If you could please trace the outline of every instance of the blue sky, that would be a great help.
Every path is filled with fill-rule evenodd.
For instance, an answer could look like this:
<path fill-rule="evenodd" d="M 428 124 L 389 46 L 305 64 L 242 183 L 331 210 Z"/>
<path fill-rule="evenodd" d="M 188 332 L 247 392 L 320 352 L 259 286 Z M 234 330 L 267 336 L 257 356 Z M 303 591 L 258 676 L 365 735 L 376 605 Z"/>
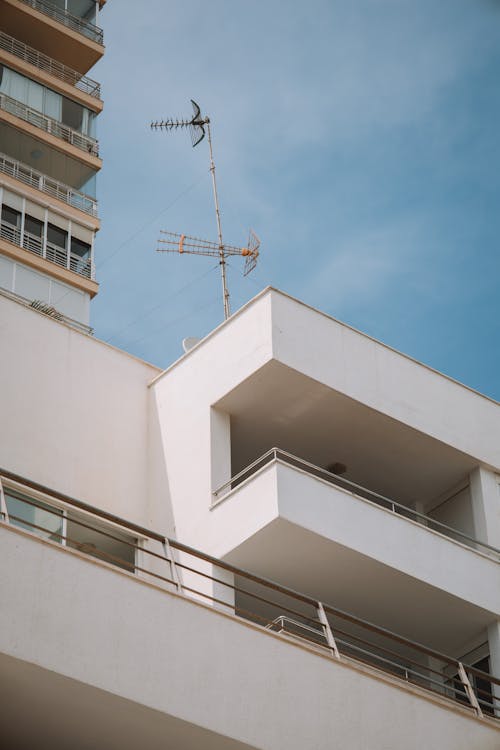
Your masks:
<path fill-rule="evenodd" d="M 184 336 L 203 336 L 223 320 L 219 271 L 212 259 L 156 253 L 160 228 L 217 240 L 206 141 L 193 149 L 187 132 L 150 132 L 150 120 L 191 115 L 190 97 L 211 117 L 224 240 L 231 244 L 245 244 L 251 226 L 263 242 L 255 274 L 243 279 L 241 260 L 233 259 L 229 272 L 233 312 L 269 283 L 500 401 L 500 256 L 498 250 L 500 231 L 500 1 L 492 0 L 393 0 L 227 1 L 109 0 L 100 18 L 105 32 L 106 55 L 90 74 L 102 82 L 106 106 L 98 125 L 104 164 L 98 183 L 102 228 L 98 236 L 96 260 L 100 292 L 93 303 L 92 322 L 98 337 L 164 368 L 180 355 Z"/>

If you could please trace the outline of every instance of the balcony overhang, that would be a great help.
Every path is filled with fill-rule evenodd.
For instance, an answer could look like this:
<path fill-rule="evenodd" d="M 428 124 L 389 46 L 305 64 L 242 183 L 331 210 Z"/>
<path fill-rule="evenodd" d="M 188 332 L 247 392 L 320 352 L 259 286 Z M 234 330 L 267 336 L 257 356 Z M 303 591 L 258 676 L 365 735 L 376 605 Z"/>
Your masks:
<path fill-rule="evenodd" d="M 86 93 L 55 75 L 51 75 L 44 70 L 24 60 L 16 55 L 10 53 L 0 47 L 0 62 L 7 66 L 53 90 L 57 91 L 72 100 L 78 102 L 92 111 L 99 114 L 103 108 L 103 101 Z"/>
<path fill-rule="evenodd" d="M 101 169 L 103 160 L 89 152 L 75 146 L 61 138 L 53 135 L 42 128 L 34 125 L 0 108 L 0 125 L 4 124 L 18 131 L 22 134 L 31 138 L 38 140 L 45 148 L 52 149 L 61 153 L 66 157 L 81 163 L 89 170 L 97 171 Z M 2 143 L 2 150 L 7 150 Z"/>
<path fill-rule="evenodd" d="M 2 151 L 10 157 L 37 170 L 37 171 L 70 187 L 80 191 L 96 173 L 92 166 L 82 161 L 79 154 L 74 158 L 58 148 L 54 147 L 41 137 L 41 132 L 38 128 L 34 133 L 22 131 L 10 123 L 2 122 L 0 110 L 0 141 L 2 145 Z"/>
<path fill-rule="evenodd" d="M 34 47 L 40 51 L 85 74 L 102 56 L 104 52 L 104 46 L 63 24 L 46 14 L 19 0 L 3 0 L 2 19 L 2 30 Z"/>
<path fill-rule="evenodd" d="M 45 274 L 53 277 L 88 294 L 92 298 L 97 294 L 99 287 L 97 282 L 84 277 L 79 274 L 47 260 L 4 239 L 0 239 L 0 255 L 4 255 L 18 262 L 31 267 Z"/>
<path fill-rule="evenodd" d="M 234 489 L 213 507 L 214 554 L 237 566 L 274 579 L 285 585 L 308 593 L 339 608 L 425 643 L 433 648 L 459 653 L 461 648 L 500 615 L 500 567 L 498 561 L 364 499 L 278 460 L 263 468 Z"/>
<path fill-rule="evenodd" d="M 131 750 L 137 747 L 139 730 L 144 729 L 140 744 L 154 750 L 170 746 L 183 750 L 260 748 L 300 750 L 306 747 L 329 748 L 334 735 L 340 747 L 369 747 L 373 750 L 421 750 L 423 738 L 428 747 L 493 750 L 498 746 L 498 729 L 493 720 L 475 718 L 473 711 L 380 672 L 291 642 L 265 629 L 151 584 L 83 555 L 0 523 L 0 544 L 5 557 L 0 582 L 0 699 L 2 703 L 2 733 L 17 747 L 43 746 L 70 746 L 77 750 L 101 744 L 104 729 L 108 750 Z"/>

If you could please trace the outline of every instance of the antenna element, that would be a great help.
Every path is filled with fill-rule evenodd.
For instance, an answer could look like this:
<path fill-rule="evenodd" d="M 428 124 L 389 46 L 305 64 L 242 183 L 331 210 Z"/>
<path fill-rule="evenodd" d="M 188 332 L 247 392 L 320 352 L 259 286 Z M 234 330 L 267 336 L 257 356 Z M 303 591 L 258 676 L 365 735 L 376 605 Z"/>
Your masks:
<path fill-rule="evenodd" d="M 226 258 L 235 255 L 239 255 L 246 258 L 244 269 L 245 276 L 255 268 L 259 253 L 260 241 L 251 229 L 247 248 L 240 248 L 223 243 L 220 212 L 215 173 L 210 125 L 209 117 L 201 117 L 201 109 L 195 101 L 191 100 L 193 108 L 193 116 L 190 120 L 186 119 L 180 120 L 169 119 L 151 122 L 151 129 L 168 131 L 189 128 L 193 147 L 199 144 L 207 133 L 208 137 L 210 164 L 217 226 L 218 244 L 181 234 L 166 232 L 160 233 L 171 239 L 160 239 L 157 251 L 174 252 L 218 257 L 221 270 L 223 296 L 224 316 L 227 320 L 230 316 L 229 293 L 226 274 Z"/>

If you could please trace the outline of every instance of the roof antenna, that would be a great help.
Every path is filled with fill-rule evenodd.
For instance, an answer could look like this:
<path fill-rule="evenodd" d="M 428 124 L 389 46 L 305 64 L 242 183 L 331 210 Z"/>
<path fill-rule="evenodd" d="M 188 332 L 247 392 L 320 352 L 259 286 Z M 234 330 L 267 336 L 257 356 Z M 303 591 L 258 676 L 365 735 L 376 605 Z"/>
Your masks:
<path fill-rule="evenodd" d="M 193 117 L 189 120 L 178 120 L 170 119 L 151 122 L 151 129 L 168 131 L 189 128 L 193 147 L 199 144 L 207 133 L 208 137 L 210 162 L 218 236 L 218 243 L 211 242 L 181 234 L 161 231 L 170 239 L 160 239 L 157 251 L 174 252 L 218 257 L 221 270 L 224 312 L 225 320 L 230 317 L 229 293 L 226 274 L 226 257 L 237 255 L 246 257 L 244 272 L 245 276 L 255 268 L 259 253 L 260 241 L 251 229 L 247 247 L 239 247 L 223 244 L 220 213 L 217 189 L 209 117 L 201 117 L 200 108 L 196 102 L 191 100 L 193 108 Z"/>

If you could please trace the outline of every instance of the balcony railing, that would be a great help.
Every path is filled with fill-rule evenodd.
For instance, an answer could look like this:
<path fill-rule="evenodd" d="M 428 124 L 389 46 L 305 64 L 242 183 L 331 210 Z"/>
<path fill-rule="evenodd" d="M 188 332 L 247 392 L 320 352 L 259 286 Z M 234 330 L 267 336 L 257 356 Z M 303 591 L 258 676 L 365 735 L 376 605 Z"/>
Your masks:
<path fill-rule="evenodd" d="M 38 128 L 67 142 L 79 149 L 94 156 L 98 156 L 98 142 L 94 138 L 85 135 L 69 127 L 54 119 L 47 116 L 17 100 L 10 97 L 4 94 L 0 94 L 0 108 L 9 113 Z"/>
<path fill-rule="evenodd" d="M 5 155 L 0 153 L 0 171 L 7 175 L 16 179 L 52 197 L 60 200 L 92 216 L 97 217 L 97 201 L 93 198 L 43 174 L 24 164 Z"/>
<path fill-rule="evenodd" d="M 13 292 L 0 286 L 0 295 L 9 298 L 26 307 L 37 310 L 41 313 L 50 314 L 50 311 L 46 311 L 49 305 L 37 304 L 37 301 L 27 298 L 15 292 Z M 78 330 L 84 333 L 91 335 L 93 334 L 93 329 L 89 326 L 71 317 L 57 311 L 57 319 Z"/>
<path fill-rule="evenodd" d="M 500 718 L 500 679 L 451 657 L 318 600 L 246 571 L 190 547 L 62 494 L 11 472 L 0 469 L 0 522 L 20 527 L 71 552 L 71 548 L 125 570 L 141 579 L 179 595 L 203 601 L 231 616 L 260 625 L 263 631 L 274 631 L 291 643 L 299 643 L 345 664 L 362 664 L 376 674 L 385 673 L 437 695 L 442 699 L 466 707 L 480 717 Z M 76 537 L 79 527 L 92 532 L 95 544 L 80 543 Z M 105 551 L 109 541 L 120 542 L 127 558 Z M 73 533 L 63 521 L 71 515 Z M 16 495 L 9 509 L 9 493 Z M 75 515 L 76 510 L 86 515 Z M 394 601 L 395 610 L 400 606 Z"/>
<path fill-rule="evenodd" d="M 101 45 L 103 44 L 103 30 L 90 22 L 71 14 L 67 11 L 56 6 L 47 0 L 20 0 L 25 4 L 49 16 L 69 28 L 83 35 L 89 39 Z"/>
<path fill-rule="evenodd" d="M 84 259 L 69 252 L 68 251 L 26 231 L 22 232 L 19 228 L 3 220 L 0 224 L 0 237 L 14 244 L 47 260 L 87 278 L 94 278 L 93 266 L 90 258 Z"/>
<path fill-rule="evenodd" d="M 500 550 L 465 533 L 373 491 L 291 454 L 278 448 L 272 448 L 213 492 L 213 506 L 221 501 L 225 496 L 268 464 L 275 462 L 283 463 L 349 492 L 355 496 L 371 502 L 397 515 L 402 516 L 438 533 L 442 534 L 490 556 L 500 561 Z"/>
<path fill-rule="evenodd" d="M 0 48 L 9 53 L 47 73 L 77 88 L 83 92 L 97 99 L 100 99 L 100 84 L 46 55 L 5 33 L 0 31 Z"/>

